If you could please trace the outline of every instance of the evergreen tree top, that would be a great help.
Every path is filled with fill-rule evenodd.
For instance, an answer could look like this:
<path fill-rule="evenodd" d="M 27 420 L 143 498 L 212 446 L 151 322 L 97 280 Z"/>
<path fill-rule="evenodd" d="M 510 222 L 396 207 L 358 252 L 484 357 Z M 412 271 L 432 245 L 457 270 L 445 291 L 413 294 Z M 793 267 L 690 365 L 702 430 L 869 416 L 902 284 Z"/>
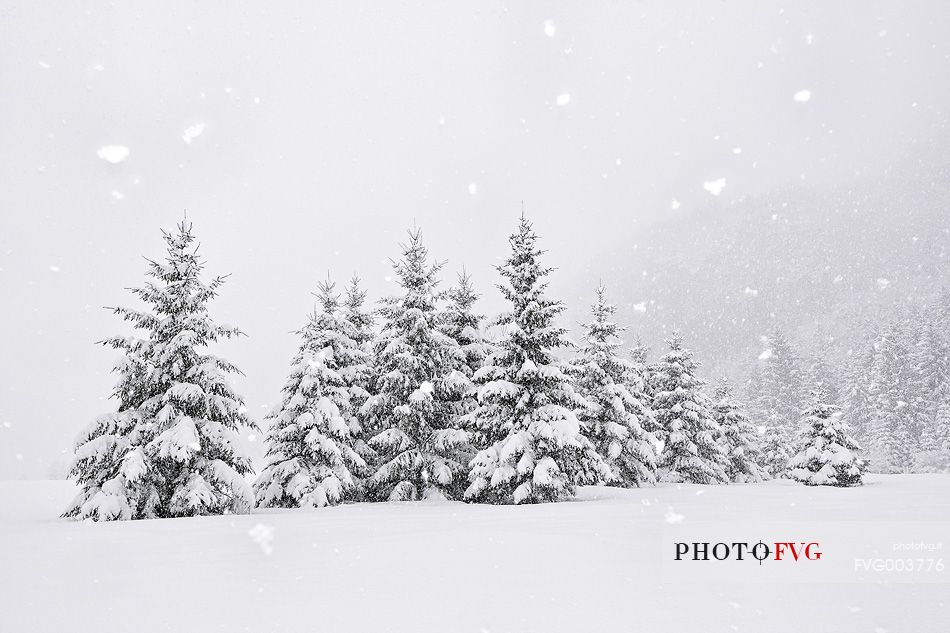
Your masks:
<path fill-rule="evenodd" d="M 359 278 L 355 273 L 351 278 L 345 289 L 342 303 L 346 319 L 354 326 L 355 330 L 353 334 L 354 341 L 361 345 L 368 343 L 373 337 L 373 324 L 374 318 L 371 312 L 362 310 L 366 299 L 367 291 L 361 287 Z"/>
<path fill-rule="evenodd" d="M 199 277 L 204 268 L 204 260 L 198 256 L 198 249 L 190 222 L 183 220 L 177 226 L 177 232 L 162 231 L 167 253 L 164 262 L 146 259 L 149 264 L 146 275 L 153 279 L 130 291 L 150 307 L 144 310 L 116 306 L 112 311 L 148 334 L 145 339 L 123 336 L 112 337 L 99 342 L 135 355 L 148 354 L 153 356 L 152 362 L 160 365 L 173 359 L 180 349 L 192 346 L 205 346 L 216 341 L 243 334 L 237 327 L 215 323 L 208 313 L 207 305 L 218 293 L 227 276 L 218 276 L 206 284 Z M 227 373 L 242 373 L 227 361 L 206 354 L 200 361 L 214 363 Z M 183 368 L 179 362 L 172 367 Z"/>
<path fill-rule="evenodd" d="M 446 295 L 451 305 L 457 312 L 464 313 L 469 313 L 480 296 L 474 289 L 470 276 L 464 268 L 457 275 L 457 284 L 447 291 Z"/>
<path fill-rule="evenodd" d="M 361 287 L 361 280 L 359 276 L 354 273 L 350 279 L 344 291 L 343 305 L 349 311 L 358 310 L 364 305 L 367 295 L 367 291 Z"/>
<path fill-rule="evenodd" d="M 508 283 L 499 285 L 502 294 L 511 304 L 511 310 L 499 316 L 495 323 L 508 326 L 508 334 L 502 346 L 506 352 L 505 364 L 516 368 L 527 362 L 539 367 L 555 364 L 555 359 L 552 350 L 568 346 L 565 336 L 566 330 L 554 324 L 556 317 L 565 310 L 563 303 L 546 297 L 544 292 L 548 284 L 542 279 L 554 269 L 542 267 L 538 259 L 544 252 L 535 246 L 537 239 L 530 222 L 522 216 L 517 231 L 508 238 L 513 251 L 498 270 Z"/>
<path fill-rule="evenodd" d="M 692 352 L 683 345 L 683 339 L 678 330 L 674 330 L 666 341 L 668 350 L 656 364 L 655 368 L 661 369 L 665 374 L 672 378 L 688 377 L 692 379 L 688 387 L 703 383 L 697 378 L 692 377 L 700 365 L 694 358 Z"/>
<path fill-rule="evenodd" d="M 827 388 L 821 383 L 815 383 L 809 393 L 807 406 L 802 415 L 807 418 L 811 418 L 828 419 L 836 415 L 839 410 L 838 406 L 829 402 L 829 393 Z"/>
<path fill-rule="evenodd" d="M 592 320 L 582 325 L 584 332 L 584 342 L 577 364 L 595 364 L 615 381 L 620 382 L 634 367 L 632 362 L 620 357 L 616 351 L 623 345 L 619 335 L 624 329 L 611 319 L 617 308 L 606 300 L 606 287 L 601 282 L 595 290 L 596 299 L 591 308 Z"/>
<path fill-rule="evenodd" d="M 582 324 L 586 332 L 585 338 L 589 348 L 600 350 L 611 354 L 623 344 L 618 335 L 626 329 L 611 320 L 616 311 L 616 306 L 608 302 L 606 298 L 606 286 L 601 282 L 595 290 L 596 299 L 591 308 L 593 319 L 589 322 Z"/>
<path fill-rule="evenodd" d="M 167 316 L 194 311 L 203 310 L 205 303 L 216 296 L 218 288 L 224 283 L 226 276 L 215 277 L 206 285 L 200 281 L 199 276 L 205 265 L 203 260 L 198 255 L 198 245 L 191 246 L 195 240 L 190 222 L 183 220 L 177 226 L 178 232 L 162 231 L 166 247 L 167 255 L 164 262 L 160 262 L 146 258 L 149 265 L 147 275 L 161 283 L 147 282 L 140 288 L 133 288 L 132 292 L 145 302 L 154 306 L 156 314 Z"/>
<path fill-rule="evenodd" d="M 533 300 L 541 296 L 548 283 L 540 281 L 554 269 L 540 266 L 538 259 L 546 252 L 535 247 L 538 238 L 531 223 L 522 214 L 517 231 L 509 236 L 509 242 L 511 246 L 511 253 L 504 263 L 497 268 L 501 275 L 508 280 L 510 287 L 503 285 L 498 286 L 506 298 L 514 302 L 521 296 L 523 302 Z"/>
<path fill-rule="evenodd" d="M 340 301 L 339 296 L 335 291 L 336 284 L 328 278 L 318 283 L 318 291 L 312 294 L 317 298 L 317 300 L 324 314 L 334 314 L 340 309 Z"/>
<path fill-rule="evenodd" d="M 727 377 L 724 376 L 719 378 L 715 385 L 714 394 L 714 398 L 718 401 L 725 401 L 733 399 L 733 388 L 731 383 Z"/>
<path fill-rule="evenodd" d="M 427 308 L 430 304 L 434 289 L 440 283 L 436 276 L 443 266 L 444 262 L 434 262 L 428 265 L 428 250 L 423 243 L 421 229 L 413 228 L 408 231 L 409 242 L 400 244 L 402 255 L 400 259 L 392 261 L 393 268 L 400 280 L 400 284 L 407 292 L 404 299 L 407 307 L 417 307 L 413 303 L 423 300 Z"/>
<path fill-rule="evenodd" d="M 639 335 L 637 335 L 631 348 L 629 354 L 631 360 L 637 365 L 643 366 L 646 365 L 650 350 L 648 346 L 644 343 Z"/>

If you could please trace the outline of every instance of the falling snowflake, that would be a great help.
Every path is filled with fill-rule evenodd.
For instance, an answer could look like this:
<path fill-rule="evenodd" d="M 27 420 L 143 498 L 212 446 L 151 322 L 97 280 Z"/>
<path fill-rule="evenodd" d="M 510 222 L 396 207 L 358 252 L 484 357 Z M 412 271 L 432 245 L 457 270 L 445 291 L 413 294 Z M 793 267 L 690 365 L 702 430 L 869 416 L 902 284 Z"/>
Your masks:
<path fill-rule="evenodd" d="M 809 101 L 811 97 L 811 93 L 808 89 L 804 89 L 797 92 L 793 95 L 793 100 L 800 103 L 805 103 Z"/>
<path fill-rule="evenodd" d="M 726 180 L 724 177 L 712 181 L 708 181 L 704 182 L 703 187 L 705 190 L 714 196 L 719 196 L 726 185 Z"/>
<path fill-rule="evenodd" d="M 556 99 L 556 104 L 559 106 L 565 106 L 569 103 L 571 99 L 571 95 L 568 93 L 564 93 L 559 95 Z"/>
<path fill-rule="evenodd" d="M 773 349 L 769 348 L 763 351 L 758 357 L 759 360 L 766 360 L 771 358 L 773 354 L 772 350 Z"/>
<path fill-rule="evenodd" d="M 557 30 L 552 20 L 549 19 L 544 21 L 544 25 L 543 26 L 545 35 L 550 38 L 553 38 L 556 34 Z"/>
<path fill-rule="evenodd" d="M 117 164 L 122 162 L 127 159 L 130 153 L 128 147 L 121 145 L 107 145 L 99 148 L 97 152 L 98 157 L 103 160 L 112 164 Z"/>
<path fill-rule="evenodd" d="M 671 209 L 675 210 L 680 208 L 681 205 L 679 201 L 675 198 L 673 198 L 671 202 Z"/>
<path fill-rule="evenodd" d="M 470 183 L 468 186 L 468 192 L 472 195 L 476 195 L 477 193 L 477 184 L 475 183 Z"/>
<path fill-rule="evenodd" d="M 187 128 L 182 135 L 182 140 L 187 144 L 191 144 L 193 140 L 200 136 L 205 131 L 206 123 L 198 123 Z"/>

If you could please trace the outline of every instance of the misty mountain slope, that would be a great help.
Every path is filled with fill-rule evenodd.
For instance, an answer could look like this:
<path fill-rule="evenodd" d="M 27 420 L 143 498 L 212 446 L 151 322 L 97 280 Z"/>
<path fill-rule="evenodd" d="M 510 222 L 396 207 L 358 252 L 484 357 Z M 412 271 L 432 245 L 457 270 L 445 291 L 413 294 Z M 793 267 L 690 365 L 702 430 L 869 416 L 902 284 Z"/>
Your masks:
<path fill-rule="evenodd" d="M 744 379 L 744 367 L 764 350 L 761 338 L 773 325 L 785 329 L 803 353 L 833 358 L 843 353 L 865 333 L 861 324 L 925 301 L 950 282 L 950 181 L 945 153 L 938 158 L 909 162 L 881 177 L 861 176 L 847 186 L 812 188 L 798 186 L 685 215 L 654 226 L 627 247 L 603 255 L 584 275 L 587 288 L 603 277 L 618 308 L 620 320 L 630 326 L 629 339 L 638 334 L 656 350 L 670 329 L 679 328 L 704 362 L 706 374 L 723 371 Z M 578 293 L 570 316 L 578 319 L 593 290 Z"/>

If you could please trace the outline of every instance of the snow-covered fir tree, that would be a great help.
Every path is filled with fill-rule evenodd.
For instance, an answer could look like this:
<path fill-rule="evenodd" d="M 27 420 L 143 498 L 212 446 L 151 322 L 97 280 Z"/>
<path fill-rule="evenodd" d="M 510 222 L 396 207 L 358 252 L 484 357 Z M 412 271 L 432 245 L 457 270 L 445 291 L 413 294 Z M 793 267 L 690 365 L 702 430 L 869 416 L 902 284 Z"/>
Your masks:
<path fill-rule="evenodd" d="M 402 294 L 385 299 L 381 308 L 382 332 L 374 344 L 376 389 L 362 408 L 378 432 L 368 442 L 379 454 L 377 470 L 367 483 L 369 493 L 373 498 L 405 501 L 437 496 L 454 498 L 464 486 L 465 466 L 460 460 L 465 450 L 468 434 L 459 428 L 455 408 L 461 394 L 470 388 L 470 381 L 457 369 L 462 357 L 458 344 L 440 330 L 437 306 L 437 274 L 442 264 L 429 264 L 419 229 L 410 230 L 408 243 L 402 247 L 402 257 L 393 265 Z"/>
<path fill-rule="evenodd" d="M 679 334 L 674 332 L 667 341 L 670 350 L 651 368 L 650 375 L 654 414 L 658 424 L 660 438 L 664 445 L 658 463 L 661 480 L 666 481 L 711 484 L 726 483 L 728 462 L 723 446 L 717 440 L 720 430 L 714 419 L 709 400 L 703 391 L 704 382 L 696 376 L 698 365 L 693 358 L 692 352 L 685 348 Z"/>
<path fill-rule="evenodd" d="M 873 338 L 863 344 L 849 355 L 844 371 L 844 392 L 842 396 L 843 406 L 842 415 L 858 442 L 867 445 L 867 438 L 874 405 L 871 387 L 875 355 L 875 347 Z"/>
<path fill-rule="evenodd" d="M 637 378 L 630 375 L 638 372 L 632 361 L 620 357 L 618 351 L 622 344 L 619 334 L 624 330 L 612 320 L 616 307 L 607 301 L 605 288 L 601 283 L 596 290 L 596 301 L 592 307 L 592 320 L 584 325 L 584 344 L 573 364 L 580 392 L 589 405 L 580 411 L 580 419 L 587 434 L 600 454 L 611 468 L 614 476 L 612 483 L 623 486 L 638 486 L 656 481 L 655 439 L 644 427 L 654 427 L 653 414 L 642 392 L 632 392 L 627 384 L 636 382 Z"/>
<path fill-rule="evenodd" d="M 361 351 L 365 353 L 367 360 L 359 376 L 355 378 L 352 387 L 353 395 L 351 399 L 354 405 L 357 418 L 363 431 L 364 437 L 370 438 L 380 430 L 373 426 L 375 420 L 365 412 L 363 407 L 371 391 L 375 390 L 377 379 L 373 345 L 375 334 L 375 317 L 373 312 L 364 308 L 366 302 L 367 292 L 361 285 L 361 280 L 354 274 L 345 288 L 341 303 L 342 314 L 352 327 L 350 337 Z"/>
<path fill-rule="evenodd" d="M 282 403 L 268 418 L 266 465 L 254 484 L 258 504 L 263 507 L 321 507 L 359 498 L 360 479 L 368 474 L 366 459 L 370 454 L 356 412 L 367 396 L 363 386 L 367 369 L 367 353 L 357 344 L 358 330 L 342 313 L 334 284 L 328 280 L 319 284 L 318 300 L 319 310 L 315 309 L 306 326 L 299 332 L 302 342 L 292 362 L 290 374 L 284 386 Z"/>
<path fill-rule="evenodd" d="M 482 334 L 484 316 L 475 312 L 473 308 L 480 296 L 475 291 L 469 274 L 464 270 L 458 274 L 456 284 L 445 293 L 447 305 L 442 313 L 441 322 L 443 332 L 456 341 L 462 353 L 462 363 L 457 368 L 470 378 L 482 366 L 491 347 Z"/>
<path fill-rule="evenodd" d="M 99 417 L 79 436 L 70 473 L 80 486 L 80 492 L 63 515 L 83 519 L 106 520 L 159 518 L 248 512 L 253 504 L 253 493 L 243 477 L 252 470 L 249 458 L 243 452 L 240 434 L 245 428 L 256 428 L 248 418 L 241 397 L 234 392 L 229 377 L 240 372 L 235 365 L 207 351 L 211 345 L 239 334 L 239 329 L 216 323 L 208 313 L 208 302 L 217 295 L 225 277 L 217 277 L 206 284 L 199 278 L 205 264 L 198 254 L 190 222 L 182 221 L 175 232 L 164 232 L 168 252 L 164 262 L 148 260 L 148 283 L 131 291 L 146 307 L 141 310 L 119 307 L 113 311 L 143 333 L 139 336 L 116 336 L 102 342 L 124 354 L 114 369 L 120 377 L 112 395 L 118 402 L 118 411 Z"/>
<path fill-rule="evenodd" d="M 865 464 L 858 456 L 859 447 L 850 435 L 846 424 L 842 419 L 837 406 L 829 403 L 826 389 L 819 384 L 811 391 L 809 404 L 803 415 L 801 431 L 795 454 L 789 464 L 791 478 L 808 485 L 851 486 L 861 485 Z"/>
<path fill-rule="evenodd" d="M 513 252 L 498 269 L 504 280 L 499 288 L 512 307 L 497 320 L 507 330 L 498 347 L 475 376 L 478 389 L 479 407 L 472 415 L 476 447 L 480 449 L 471 464 L 470 485 L 465 494 L 466 498 L 496 503 L 532 503 L 558 501 L 572 496 L 578 483 L 609 479 L 611 471 L 584 433 L 574 411 L 586 404 L 576 392 L 573 378 L 559 366 L 554 351 L 566 346 L 565 330 L 554 323 L 564 309 L 563 304 L 546 296 L 547 278 L 552 269 L 541 266 L 539 259 L 543 252 L 536 247 L 537 237 L 529 221 L 522 216 L 518 230 L 508 238 Z"/>
<path fill-rule="evenodd" d="M 788 464 L 792 454 L 793 444 L 790 439 L 790 434 L 780 427 L 770 425 L 765 427 L 761 440 L 762 466 L 771 478 L 784 478 L 788 472 Z"/>
<path fill-rule="evenodd" d="M 367 293 L 361 286 L 361 279 L 354 274 L 351 278 L 345 289 L 342 301 L 343 316 L 347 319 L 354 328 L 351 338 L 362 349 L 372 341 L 374 334 L 373 330 L 374 320 L 372 312 L 364 309 Z"/>
<path fill-rule="evenodd" d="M 464 269 L 457 276 L 457 283 L 442 295 L 447 304 L 440 314 L 440 327 L 444 333 L 456 342 L 461 353 L 456 359 L 453 368 L 462 374 L 466 379 L 464 383 L 459 383 L 455 393 L 456 399 L 449 404 L 452 417 L 451 426 L 470 430 L 471 418 L 470 414 L 477 408 L 477 391 L 473 379 L 475 372 L 482 366 L 491 346 L 483 337 L 482 328 L 484 316 L 474 312 L 474 305 L 479 298 L 473 287 L 470 277 Z M 467 465 L 474 456 L 474 448 L 469 443 L 458 457 L 466 467 L 465 485 L 457 492 L 464 493 L 464 488 L 467 484 Z"/>
<path fill-rule="evenodd" d="M 937 409 L 932 422 L 923 431 L 921 438 L 919 450 L 915 458 L 915 471 L 920 472 L 950 472 L 950 392 L 945 392 L 942 402 Z"/>
<path fill-rule="evenodd" d="M 769 348 L 761 356 L 763 363 L 757 386 L 758 392 L 753 395 L 754 418 L 766 427 L 763 445 L 766 467 L 772 477 L 781 477 L 786 473 L 790 449 L 795 440 L 800 413 L 803 403 L 803 378 L 800 361 L 782 330 L 775 328 L 768 335 Z"/>
<path fill-rule="evenodd" d="M 644 403 L 650 411 L 651 415 L 641 421 L 644 430 L 651 434 L 655 441 L 659 430 L 652 409 L 652 395 L 650 391 L 649 366 L 648 359 L 650 350 L 638 335 L 629 351 L 630 366 L 625 375 L 625 384 L 633 397 Z"/>
<path fill-rule="evenodd" d="M 912 470 L 915 445 L 912 429 L 914 424 L 914 407 L 909 405 L 910 399 L 908 388 L 912 383 L 912 378 L 905 362 L 907 351 L 898 326 L 892 325 L 884 330 L 877 342 L 874 366 L 871 381 L 871 391 L 874 409 L 869 425 L 868 436 L 870 459 L 869 467 L 873 472 L 888 473 L 903 473 Z"/>
<path fill-rule="evenodd" d="M 939 316 L 934 309 L 923 313 L 915 329 L 915 344 L 909 359 L 913 380 L 915 412 L 917 420 L 917 435 L 922 436 L 926 433 L 932 436 L 934 431 L 933 424 L 937 417 L 939 409 L 947 400 L 950 389 L 950 332 L 943 330 L 939 321 Z"/>
<path fill-rule="evenodd" d="M 732 387 L 726 378 L 722 378 L 715 386 L 713 416 L 721 431 L 721 440 L 724 446 L 728 461 L 726 471 L 729 481 L 739 483 L 755 483 L 768 479 L 768 472 L 762 467 L 763 457 L 760 448 L 761 438 L 757 430 L 743 410 L 741 404 L 735 399 Z"/>

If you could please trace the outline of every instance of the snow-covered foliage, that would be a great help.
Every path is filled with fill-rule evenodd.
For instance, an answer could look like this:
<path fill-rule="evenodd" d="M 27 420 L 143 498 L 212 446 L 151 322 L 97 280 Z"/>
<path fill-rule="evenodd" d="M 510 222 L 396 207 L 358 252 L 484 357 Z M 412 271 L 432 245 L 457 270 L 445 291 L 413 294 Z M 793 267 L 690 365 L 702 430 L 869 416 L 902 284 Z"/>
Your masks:
<path fill-rule="evenodd" d="M 441 327 L 443 332 L 457 342 L 462 354 L 462 363 L 457 368 L 470 378 L 481 368 L 488 354 L 492 349 L 492 345 L 485 337 L 483 331 L 484 316 L 473 311 L 474 305 L 480 296 L 474 289 L 470 275 L 464 270 L 457 275 L 457 283 L 444 294 L 447 304 L 441 315 Z"/>
<path fill-rule="evenodd" d="M 723 445 L 717 441 L 720 430 L 714 419 L 711 404 L 703 391 L 704 382 L 695 375 L 698 367 L 692 353 L 684 347 L 680 335 L 674 332 L 667 341 L 670 350 L 649 370 L 654 413 L 659 429 L 658 435 L 664 446 L 659 458 L 660 479 L 666 481 L 711 484 L 727 482 L 728 460 Z"/>
<path fill-rule="evenodd" d="M 876 472 L 938 472 L 947 469 L 948 455 L 943 447 L 946 434 L 943 408 L 950 405 L 950 291 L 945 291 L 936 301 L 921 308 L 912 308 L 882 324 L 876 324 L 868 333 L 866 343 L 852 353 L 843 373 L 845 380 L 844 417 L 854 430 L 855 437 L 868 450 L 869 470 Z"/>
<path fill-rule="evenodd" d="M 753 420 L 766 427 L 763 449 L 765 466 L 771 476 L 780 478 L 786 474 L 790 448 L 794 444 L 799 418 L 799 413 L 803 406 L 803 377 L 800 361 L 783 332 L 775 327 L 767 337 L 769 354 L 764 358 L 760 373 L 750 388 L 750 396 L 753 400 Z"/>
<path fill-rule="evenodd" d="M 873 472 L 892 473 L 909 472 L 913 464 L 915 409 L 911 400 L 912 379 L 909 366 L 901 361 L 908 353 L 903 340 L 896 328 L 885 329 L 876 345 L 874 362 L 870 379 L 873 409 L 868 425 L 868 441 L 870 453 L 870 467 Z"/>
<path fill-rule="evenodd" d="M 342 308 L 346 319 L 353 327 L 351 338 L 359 347 L 363 348 L 371 342 L 374 337 L 374 319 L 372 313 L 367 311 L 363 307 L 366 301 L 367 293 L 361 286 L 361 281 L 358 276 L 353 275 L 346 287 L 342 301 Z"/>
<path fill-rule="evenodd" d="M 803 413 L 801 434 L 796 447 L 796 453 L 789 464 L 791 478 L 809 485 L 825 485 L 842 487 L 860 485 L 866 464 L 856 455 L 860 448 L 850 435 L 846 423 L 842 420 L 837 406 L 827 403 L 827 390 L 819 384 L 811 391 L 809 407 Z"/>
<path fill-rule="evenodd" d="M 452 498 L 457 497 L 465 475 L 465 466 L 460 460 L 468 440 L 467 433 L 460 428 L 454 405 L 471 386 L 467 377 L 456 368 L 462 363 L 462 353 L 456 341 L 440 331 L 436 288 L 441 264 L 429 264 L 419 229 L 410 231 L 408 243 L 402 247 L 402 258 L 393 264 L 402 294 L 387 298 L 381 308 L 382 332 L 374 344 L 376 388 L 362 409 L 376 433 L 368 442 L 379 454 L 376 471 L 367 482 L 368 493 L 374 498 L 405 501 L 437 496 Z"/>
<path fill-rule="evenodd" d="M 763 458 L 760 449 L 761 437 L 742 408 L 741 404 L 735 399 L 731 385 L 724 377 L 717 383 L 714 395 L 713 417 L 720 428 L 720 438 L 725 450 L 728 461 L 726 471 L 729 481 L 739 483 L 756 483 L 769 478 L 767 471 L 761 466 Z"/>
<path fill-rule="evenodd" d="M 477 390 L 473 380 L 475 373 L 480 369 L 493 346 L 485 337 L 483 332 L 484 316 L 475 312 L 473 308 L 479 297 L 467 272 L 463 270 L 457 276 L 456 284 L 443 294 L 446 304 L 439 316 L 440 329 L 458 345 L 461 354 L 456 357 L 453 368 L 459 374 L 454 377 L 454 387 L 451 391 L 455 398 L 450 404 L 451 415 L 454 417 L 453 426 L 464 428 L 472 423 L 470 415 L 477 407 Z M 469 444 L 459 457 L 466 466 L 474 456 L 473 448 Z"/>
<path fill-rule="evenodd" d="M 589 404 L 579 415 L 585 431 L 601 455 L 611 468 L 614 476 L 612 483 L 624 486 L 638 486 L 656 481 L 655 438 L 645 428 L 653 428 L 655 424 L 648 400 L 643 393 L 639 368 L 631 361 L 618 356 L 622 342 L 618 336 L 624 330 L 612 320 L 616 307 L 607 302 L 604 285 L 599 285 L 596 291 L 596 301 L 592 307 L 592 319 L 584 325 L 585 343 L 573 364 L 580 392 Z"/>
<path fill-rule="evenodd" d="M 258 505 L 264 507 L 320 507 L 358 498 L 361 478 L 367 474 L 366 458 L 370 456 L 356 412 L 367 396 L 364 387 L 368 356 L 358 345 L 359 329 L 341 310 L 334 284 L 328 280 L 319 284 L 319 311 L 315 309 L 306 326 L 299 332 L 302 342 L 292 362 L 290 374 L 284 386 L 282 402 L 268 418 L 266 465 L 254 485 Z"/>
<path fill-rule="evenodd" d="M 237 328 L 217 324 L 208 313 L 207 303 L 216 296 L 225 279 L 219 276 L 206 285 L 199 278 L 205 264 L 198 256 L 190 222 L 182 221 L 175 232 L 164 232 L 168 255 L 164 262 L 148 261 L 148 282 L 132 291 L 147 307 L 142 310 L 119 307 L 113 311 L 143 333 L 139 336 L 115 336 L 102 342 L 124 354 L 114 368 L 120 377 L 112 395 L 118 402 L 118 411 L 98 417 L 78 438 L 70 474 L 82 488 L 64 515 L 70 517 L 99 520 L 138 519 L 248 512 L 253 503 L 253 493 L 243 477 L 251 471 L 250 461 L 242 450 L 239 435 L 245 427 L 255 427 L 246 415 L 241 397 L 233 391 L 229 378 L 240 371 L 229 362 L 206 351 L 211 344 L 241 334 Z"/>
<path fill-rule="evenodd" d="M 542 252 L 536 246 L 537 237 L 527 219 L 522 216 L 518 230 L 508 238 L 513 252 L 498 269 L 505 282 L 499 286 L 512 308 L 498 318 L 498 324 L 506 327 L 507 331 L 497 350 L 477 373 L 479 407 L 472 415 L 475 444 L 480 449 L 471 464 L 470 485 L 465 494 L 466 498 L 501 503 L 534 503 L 560 500 L 574 495 L 576 484 L 608 479 L 611 471 L 584 434 L 574 411 L 586 404 L 579 394 L 569 373 L 562 370 L 554 355 L 555 350 L 566 346 L 565 330 L 554 323 L 555 319 L 564 309 L 562 303 L 545 296 L 549 271 L 538 262 Z"/>
<path fill-rule="evenodd" d="M 376 434 L 379 430 L 373 426 L 374 420 L 365 413 L 363 406 L 376 382 L 376 368 L 373 344 L 376 334 L 374 330 L 375 321 L 374 314 L 363 307 L 366 302 L 367 292 L 361 285 L 361 281 L 358 276 L 353 275 L 346 287 L 342 299 L 343 316 L 351 327 L 350 337 L 358 349 L 364 353 L 366 360 L 359 375 L 353 377 L 352 389 L 354 408 L 365 438 L 369 438 Z"/>

